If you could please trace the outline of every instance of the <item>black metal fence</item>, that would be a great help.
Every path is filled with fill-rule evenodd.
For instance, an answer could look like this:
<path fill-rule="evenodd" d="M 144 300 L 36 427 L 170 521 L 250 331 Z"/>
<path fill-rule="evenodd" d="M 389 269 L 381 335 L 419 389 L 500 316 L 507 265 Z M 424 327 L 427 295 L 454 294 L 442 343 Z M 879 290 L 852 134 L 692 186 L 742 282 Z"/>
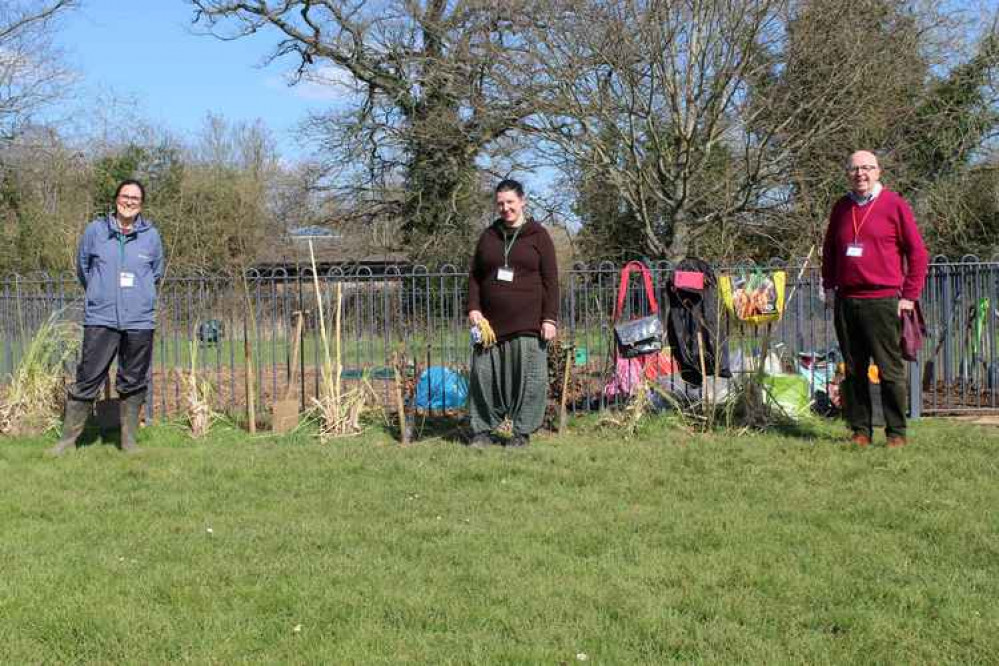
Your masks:
<path fill-rule="evenodd" d="M 392 267 L 380 272 L 339 266 L 315 278 L 308 272 L 292 276 L 282 271 L 250 272 L 245 281 L 211 275 L 171 276 L 161 285 L 149 415 L 159 417 L 176 413 L 182 405 L 181 385 L 177 373 L 194 365 L 214 383 L 218 405 L 234 411 L 247 402 L 247 358 L 252 364 L 257 404 L 264 407 L 290 393 L 305 405 L 318 393 L 322 355 L 317 316 L 321 299 L 330 336 L 335 337 L 335 292 L 342 293 L 340 336 L 344 380 L 366 381 L 389 402 L 393 358 L 405 358 L 411 376 L 430 366 L 444 366 L 466 374 L 471 352 L 465 312 L 467 274 L 450 264 L 432 269 L 422 266 Z M 910 413 L 918 415 L 999 412 L 999 357 L 996 337 L 999 318 L 999 262 L 967 257 L 955 263 L 938 256 L 932 264 L 922 303 L 929 331 L 920 360 L 910 366 Z M 573 345 L 574 411 L 601 409 L 613 403 L 602 390 L 611 375 L 612 316 L 621 266 L 606 263 L 575 266 L 561 273 L 561 337 Z M 39 325 L 51 316 L 80 320 L 82 292 L 72 274 L 29 274 L 0 278 L 0 382 L 7 381 Z M 770 328 L 771 347 L 789 369 L 797 369 L 799 356 L 836 350 L 830 312 L 823 305 L 818 267 L 772 261 L 768 266 L 787 270 L 787 293 L 791 296 L 783 318 Z M 726 320 L 731 356 L 751 354 L 759 332 L 733 326 Z M 672 267 L 667 261 L 650 265 L 658 301 L 666 304 L 665 284 Z M 638 280 L 632 279 L 626 314 L 646 309 Z M 298 359 L 291 359 L 297 312 L 307 313 Z M 296 386 L 287 386 L 293 362 L 299 364 Z"/>

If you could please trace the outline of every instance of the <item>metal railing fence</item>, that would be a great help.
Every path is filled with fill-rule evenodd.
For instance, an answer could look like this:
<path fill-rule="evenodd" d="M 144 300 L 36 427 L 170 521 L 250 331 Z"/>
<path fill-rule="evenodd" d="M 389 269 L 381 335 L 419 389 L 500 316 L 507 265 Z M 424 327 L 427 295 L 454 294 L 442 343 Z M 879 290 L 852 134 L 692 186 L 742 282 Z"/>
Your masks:
<path fill-rule="evenodd" d="M 306 406 L 319 389 L 322 348 L 318 331 L 316 282 L 325 311 L 328 330 L 333 332 L 336 285 L 342 292 L 341 343 L 344 380 L 368 382 L 389 403 L 393 357 L 406 358 L 412 375 L 429 366 L 447 366 L 467 374 L 471 348 L 465 312 L 467 275 L 452 264 L 432 268 L 424 266 L 392 266 L 376 272 L 368 268 L 336 267 L 314 279 L 309 271 L 293 275 L 282 270 L 248 273 L 245 281 L 205 274 L 166 278 L 160 289 L 157 332 L 148 409 L 150 418 L 168 416 L 181 410 L 181 386 L 176 370 L 190 370 L 193 351 L 197 351 L 196 367 L 212 380 L 219 406 L 235 411 L 246 404 L 246 357 L 252 360 L 258 406 L 264 407 L 285 396 L 292 363 L 299 363 L 296 385 L 290 391 Z M 996 351 L 999 316 L 999 261 L 983 262 L 972 256 L 953 263 L 940 256 L 932 263 L 922 302 L 929 332 L 919 361 L 910 365 L 910 411 L 911 415 L 999 412 L 999 356 Z M 561 337 L 575 347 L 573 412 L 602 409 L 612 404 L 601 391 L 611 375 L 612 320 L 621 266 L 607 262 L 591 265 L 578 264 L 561 272 Z M 82 315 L 82 292 L 73 274 L 20 274 L 0 279 L 0 382 L 6 382 L 40 324 L 52 315 L 78 321 Z M 794 294 L 782 319 L 771 327 L 771 347 L 794 366 L 798 355 L 836 349 L 831 316 L 821 299 L 821 282 L 818 267 L 774 260 L 765 266 L 787 270 L 787 291 Z M 749 353 L 761 332 L 734 326 L 725 318 L 730 354 Z M 650 265 L 665 328 L 667 313 L 666 283 L 673 266 L 667 261 Z M 625 316 L 648 312 L 639 278 L 631 280 Z M 291 359 L 295 312 L 308 312 L 299 358 Z M 718 270 L 753 268 L 749 263 Z"/>

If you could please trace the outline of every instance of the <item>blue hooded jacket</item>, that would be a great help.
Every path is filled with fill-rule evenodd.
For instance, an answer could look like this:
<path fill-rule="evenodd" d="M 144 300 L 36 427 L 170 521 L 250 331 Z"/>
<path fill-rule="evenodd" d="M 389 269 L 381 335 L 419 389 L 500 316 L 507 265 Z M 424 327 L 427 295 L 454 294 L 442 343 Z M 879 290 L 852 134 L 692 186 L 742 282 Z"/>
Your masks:
<path fill-rule="evenodd" d="M 156 287 L 163 274 L 163 248 L 159 233 L 150 221 L 138 215 L 130 233 L 123 234 L 116 219 L 112 215 L 92 221 L 86 228 L 80 242 L 77 257 L 77 275 L 86 292 L 84 315 L 84 326 L 103 326 L 121 330 L 155 330 L 156 318 Z"/>

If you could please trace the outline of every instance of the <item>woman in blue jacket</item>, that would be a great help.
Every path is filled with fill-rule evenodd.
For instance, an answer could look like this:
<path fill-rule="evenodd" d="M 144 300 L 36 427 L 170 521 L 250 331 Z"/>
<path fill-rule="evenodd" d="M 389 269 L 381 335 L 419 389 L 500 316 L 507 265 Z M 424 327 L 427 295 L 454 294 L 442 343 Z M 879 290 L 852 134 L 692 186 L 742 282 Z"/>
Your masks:
<path fill-rule="evenodd" d="M 121 449 L 128 452 L 136 451 L 136 437 L 140 410 L 147 392 L 147 381 L 152 357 L 156 312 L 156 287 L 163 275 L 163 249 L 159 234 L 152 223 L 140 215 L 146 191 L 140 181 L 128 179 L 120 183 L 115 193 L 114 212 L 89 224 L 80 241 L 77 256 L 77 276 L 85 291 L 83 344 L 75 382 L 68 390 L 62 438 L 49 452 L 58 455 L 75 446 L 114 359 L 118 360 L 116 387 L 121 406 Z"/>

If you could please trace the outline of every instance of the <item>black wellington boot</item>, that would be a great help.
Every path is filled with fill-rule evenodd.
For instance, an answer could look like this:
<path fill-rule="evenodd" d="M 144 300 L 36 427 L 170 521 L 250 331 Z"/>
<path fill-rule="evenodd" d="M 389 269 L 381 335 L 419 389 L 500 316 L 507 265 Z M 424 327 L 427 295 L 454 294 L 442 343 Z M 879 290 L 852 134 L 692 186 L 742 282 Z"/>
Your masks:
<path fill-rule="evenodd" d="M 128 453 L 135 453 L 139 452 L 136 442 L 140 411 L 145 398 L 145 392 L 142 391 L 120 399 L 121 419 L 121 450 Z"/>
<path fill-rule="evenodd" d="M 61 438 L 47 453 L 52 456 L 60 456 L 68 450 L 75 448 L 76 442 L 81 434 L 92 411 L 93 401 L 82 401 L 68 398 L 65 407 L 65 415 Z"/>

